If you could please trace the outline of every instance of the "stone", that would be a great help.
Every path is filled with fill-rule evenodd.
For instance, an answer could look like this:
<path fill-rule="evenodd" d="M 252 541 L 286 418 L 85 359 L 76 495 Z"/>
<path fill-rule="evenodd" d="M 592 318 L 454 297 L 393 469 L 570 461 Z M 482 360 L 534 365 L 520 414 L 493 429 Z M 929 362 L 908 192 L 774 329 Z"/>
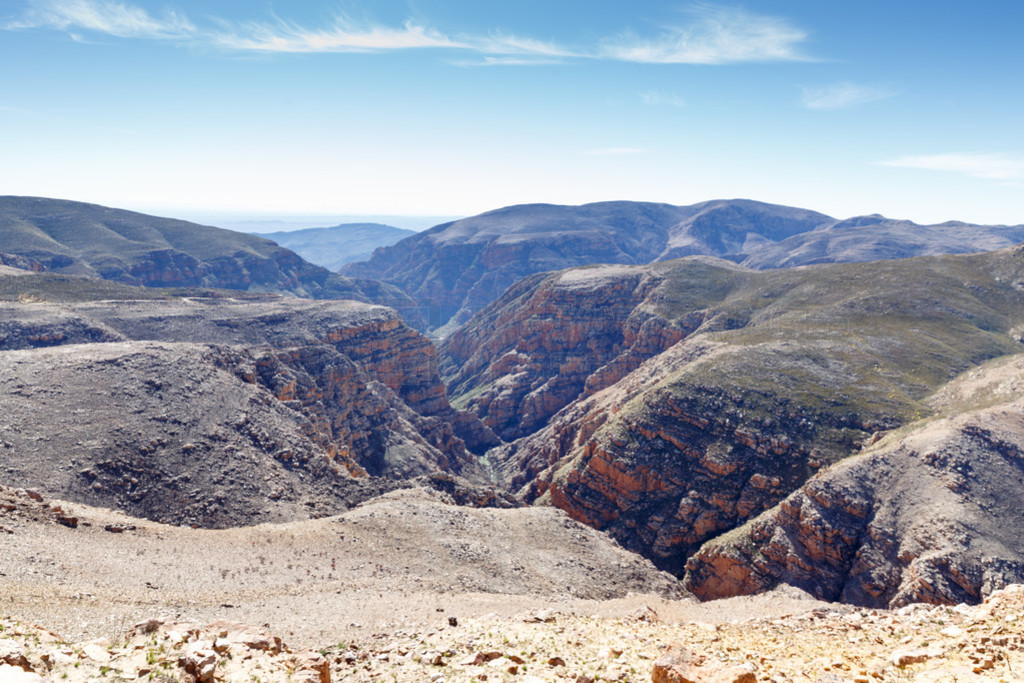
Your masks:
<path fill-rule="evenodd" d="M 907 649 L 897 650 L 890 654 L 889 662 L 897 666 L 906 666 L 914 664 L 922 663 L 930 659 L 938 658 L 944 656 L 944 650 L 936 647 L 927 648 Z"/>

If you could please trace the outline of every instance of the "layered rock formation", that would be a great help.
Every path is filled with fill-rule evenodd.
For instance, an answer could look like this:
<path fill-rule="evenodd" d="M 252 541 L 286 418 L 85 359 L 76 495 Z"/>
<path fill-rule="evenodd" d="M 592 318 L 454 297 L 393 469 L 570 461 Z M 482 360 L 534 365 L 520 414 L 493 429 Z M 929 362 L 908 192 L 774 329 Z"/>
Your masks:
<path fill-rule="evenodd" d="M 606 202 L 580 206 L 526 205 L 509 207 L 438 226 L 376 251 L 366 262 L 346 265 L 341 271 L 347 275 L 380 279 L 403 290 L 428 312 L 429 324 L 441 337 L 466 321 L 520 279 L 531 274 L 590 264 L 642 264 L 693 255 L 716 256 L 759 269 L 820 263 L 853 262 L 999 249 L 1024 241 L 1024 226 L 982 226 L 957 223 L 923 226 L 874 215 L 840 221 L 817 212 L 745 200 L 718 200 L 687 206 L 626 202 Z"/>
<path fill-rule="evenodd" d="M 327 513 L 394 486 L 393 482 L 442 471 L 482 482 L 483 474 L 465 441 L 478 450 L 497 442 L 492 433 L 471 416 L 452 410 L 438 376 L 435 352 L 428 340 L 404 325 L 393 310 L 359 303 L 268 299 L 256 301 L 190 298 L 143 301 L 108 301 L 71 304 L 0 303 L 0 323 L 2 426 L 7 481 L 165 521 L 220 526 Z"/>
<path fill-rule="evenodd" d="M 979 601 L 995 589 L 1024 579 L 1024 543 L 1020 534 L 1024 514 L 1024 358 L 1017 356 L 989 364 L 944 389 L 935 401 L 947 416 L 929 420 L 884 438 L 874 446 L 818 475 L 770 511 L 739 529 L 703 547 L 687 564 L 686 584 L 703 599 L 749 594 L 786 582 L 821 598 L 872 607 L 895 607 L 915 602 L 954 604 Z"/>
<path fill-rule="evenodd" d="M 625 351 L 626 332 L 593 325 L 594 309 L 573 305 L 583 301 L 614 312 L 621 325 L 652 318 L 681 340 L 646 360 L 624 378 L 600 390 L 578 383 L 558 399 L 580 392 L 541 429 L 488 454 L 494 468 L 524 500 L 549 501 L 677 573 L 700 546 L 772 507 L 819 470 L 846 457 L 876 432 L 906 424 L 931 412 L 925 397 L 954 376 L 990 358 L 1020 352 L 1017 328 L 1024 320 L 1024 296 L 1021 291 L 1024 257 L 1019 249 L 984 255 L 920 259 L 800 270 L 755 272 L 690 260 L 645 266 L 573 270 L 525 282 L 481 315 L 482 326 L 469 325 L 445 345 L 442 367 L 454 367 L 467 357 L 466 371 L 453 375 L 453 400 L 510 434 L 524 423 L 506 423 L 502 418 L 539 403 L 530 393 L 558 381 L 563 366 L 581 363 L 574 353 L 596 366 L 611 364 Z M 565 295 L 570 285 L 593 289 L 572 297 Z M 473 359 L 497 357 L 487 366 Z"/>
<path fill-rule="evenodd" d="M 684 321 L 668 320 L 644 310 L 641 305 L 665 277 L 660 273 L 614 266 L 603 266 L 552 275 L 538 275 L 522 280 L 507 291 L 494 306 L 489 307 L 441 343 L 442 372 L 452 395 L 477 415 L 500 436 L 507 441 L 526 436 L 543 427 L 554 414 L 574 400 L 614 384 L 648 358 L 669 348 L 704 321 L 699 314 Z"/>

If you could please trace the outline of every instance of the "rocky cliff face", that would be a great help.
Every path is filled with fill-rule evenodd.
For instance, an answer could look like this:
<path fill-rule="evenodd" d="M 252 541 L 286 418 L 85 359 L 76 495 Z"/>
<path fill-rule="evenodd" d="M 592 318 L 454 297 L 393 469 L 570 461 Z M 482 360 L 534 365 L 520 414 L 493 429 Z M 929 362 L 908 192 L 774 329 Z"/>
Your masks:
<path fill-rule="evenodd" d="M 78 304 L 2 304 L 0 391 L 5 408 L 2 426 L 8 480 L 74 499 L 119 508 L 157 520 L 219 526 L 326 513 L 406 479 L 443 471 L 482 481 L 484 476 L 461 434 L 479 449 L 495 441 L 493 434 L 471 416 L 454 411 L 447 402 L 431 344 L 403 324 L 393 310 L 358 303 L 287 300 L 242 301 L 192 298 L 160 301 L 87 302 Z"/>
<path fill-rule="evenodd" d="M 877 263 L 795 271 L 750 272 L 697 261 L 680 261 L 643 267 L 573 271 L 524 283 L 525 290 L 505 302 L 517 311 L 487 311 L 478 344 L 503 350 L 494 366 L 477 368 L 469 360 L 464 384 L 453 383 L 453 398 L 494 423 L 494 395 L 529 405 L 529 393 L 561 373 L 558 360 L 568 363 L 560 336 L 577 328 L 604 340 L 607 329 L 587 326 L 591 309 L 573 304 L 585 301 L 615 309 L 607 302 L 641 300 L 634 313 L 661 318 L 661 329 L 672 330 L 682 338 L 606 388 L 588 394 L 586 387 L 541 429 L 488 454 L 496 470 L 524 500 L 549 501 L 655 560 L 660 566 L 681 573 L 687 557 L 704 544 L 774 506 L 816 472 L 856 451 L 874 433 L 906 424 L 931 412 L 924 398 L 958 374 L 987 359 L 1020 351 L 1015 330 L 1024 315 L 1024 299 L 1016 285 L 1023 270 L 1020 251 L 980 256 Z M 599 291 L 564 296 L 566 274 Z M 517 368 L 511 377 L 501 377 L 503 367 Z M 633 313 L 611 317 L 629 322 Z"/>
<path fill-rule="evenodd" d="M 702 322 L 699 315 L 684 321 L 671 321 L 643 310 L 641 304 L 664 279 L 662 275 L 633 268 L 605 266 L 527 278 L 510 288 L 498 301 L 444 341 L 440 346 L 445 379 L 452 396 L 508 442 L 540 430 L 554 414 L 576 399 L 612 385 L 646 360 L 672 346 Z"/>
<path fill-rule="evenodd" d="M 895 607 L 914 602 L 954 604 L 979 601 L 994 590 L 1024 579 L 1024 546 L 1020 535 L 1024 489 L 1024 363 L 1019 356 L 972 373 L 956 385 L 973 384 L 997 405 L 933 419 L 886 438 L 870 449 L 818 475 L 771 510 L 736 531 L 708 544 L 687 562 L 686 584 L 704 600 L 753 593 L 784 583 L 800 587 L 819 598 L 872 607 Z"/>

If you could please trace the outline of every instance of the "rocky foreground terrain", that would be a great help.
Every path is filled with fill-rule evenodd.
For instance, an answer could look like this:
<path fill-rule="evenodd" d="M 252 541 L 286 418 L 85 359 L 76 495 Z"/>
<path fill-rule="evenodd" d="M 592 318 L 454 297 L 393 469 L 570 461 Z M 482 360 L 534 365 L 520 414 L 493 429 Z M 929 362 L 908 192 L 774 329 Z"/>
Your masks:
<path fill-rule="evenodd" d="M 681 596 L 675 580 L 552 509 L 472 510 L 455 506 L 441 494 L 423 489 L 392 493 L 337 517 L 290 524 L 218 531 L 169 527 L 103 510 L 45 498 L 31 491 L 1 488 L 0 505 L 0 681 L 184 680 L 189 681 L 639 681 L 804 681 L 822 683 L 892 681 L 1017 681 L 1024 665 L 1024 589 L 1015 586 L 993 593 L 980 606 L 912 606 L 886 611 L 825 604 L 797 591 L 702 603 Z"/>

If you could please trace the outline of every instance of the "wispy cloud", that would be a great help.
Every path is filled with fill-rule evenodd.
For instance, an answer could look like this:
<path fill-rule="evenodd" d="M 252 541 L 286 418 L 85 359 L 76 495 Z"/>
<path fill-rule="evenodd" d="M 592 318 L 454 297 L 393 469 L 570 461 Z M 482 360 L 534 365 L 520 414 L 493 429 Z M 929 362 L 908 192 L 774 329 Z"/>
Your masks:
<path fill-rule="evenodd" d="M 629 33 L 605 42 L 602 56 L 623 61 L 648 63 L 697 64 L 725 64 L 730 63 L 809 59 L 799 51 L 799 45 L 808 37 L 804 31 L 783 19 L 750 13 L 740 9 L 701 4 L 690 9 L 694 21 L 684 25 L 666 27 L 660 35 L 652 39 Z"/>
<path fill-rule="evenodd" d="M 105 0 L 34 0 L 21 17 L 7 24 L 8 29 L 48 28 L 73 32 L 77 30 L 93 31 L 123 38 L 148 38 L 167 39 L 188 37 L 195 33 L 196 28 L 187 18 L 169 10 L 161 17 L 152 16 L 142 8 Z"/>
<path fill-rule="evenodd" d="M 653 90 L 640 93 L 640 97 L 645 104 L 653 106 L 662 106 L 685 107 L 686 103 L 683 98 L 671 92 L 660 90 Z"/>
<path fill-rule="evenodd" d="M 212 42 L 218 46 L 235 50 L 271 52 L 303 53 L 326 52 L 368 52 L 423 48 L 467 48 L 468 46 L 429 28 L 409 22 L 399 28 L 357 26 L 345 18 L 339 16 L 329 28 L 311 30 L 281 20 L 273 24 L 261 23 L 251 23 L 240 27 L 235 31 L 226 31 L 212 35 Z"/>
<path fill-rule="evenodd" d="M 806 39 L 806 33 L 785 20 L 707 4 L 693 5 L 686 25 L 667 27 L 656 37 L 642 37 L 630 32 L 591 46 L 573 47 L 534 38 L 497 33 L 486 35 L 450 35 L 412 20 L 398 27 L 354 22 L 341 15 L 325 27 L 309 27 L 279 19 L 260 22 L 232 23 L 211 17 L 209 27 L 199 28 L 183 15 L 169 10 L 156 17 L 144 9 L 116 0 L 30 0 L 31 4 L 19 18 L 5 25 L 9 29 L 43 28 L 67 31 L 74 39 L 87 43 L 89 33 L 124 38 L 164 39 L 218 47 L 226 50 L 282 53 L 380 52 L 413 49 L 440 49 L 474 54 L 479 59 L 452 62 L 458 64 L 495 65 L 532 65 L 572 59 L 611 60 L 646 63 L 717 64 L 758 61 L 808 59 L 799 52 L 799 44 Z"/>
<path fill-rule="evenodd" d="M 971 154 L 948 153 L 944 154 L 913 156 L 906 156 L 891 160 L 878 162 L 882 165 L 889 166 L 961 173 L 975 178 L 1005 181 L 1024 181 L 1024 158 L 993 153 Z"/>
<path fill-rule="evenodd" d="M 585 150 L 584 154 L 592 156 L 625 156 L 643 154 L 647 153 L 648 149 L 631 147 L 609 147 L 605 148 L 601 148 Z"/>
<path fill-rule="evenodd" d="M 817 110 L 830 110 L 850 107 L 895 96 L 898 92 L 889 86 L 863 85 L 847 82 L 843 82 L 826 86 L 803 89 L 802 102 L 807 108 Z"/>

